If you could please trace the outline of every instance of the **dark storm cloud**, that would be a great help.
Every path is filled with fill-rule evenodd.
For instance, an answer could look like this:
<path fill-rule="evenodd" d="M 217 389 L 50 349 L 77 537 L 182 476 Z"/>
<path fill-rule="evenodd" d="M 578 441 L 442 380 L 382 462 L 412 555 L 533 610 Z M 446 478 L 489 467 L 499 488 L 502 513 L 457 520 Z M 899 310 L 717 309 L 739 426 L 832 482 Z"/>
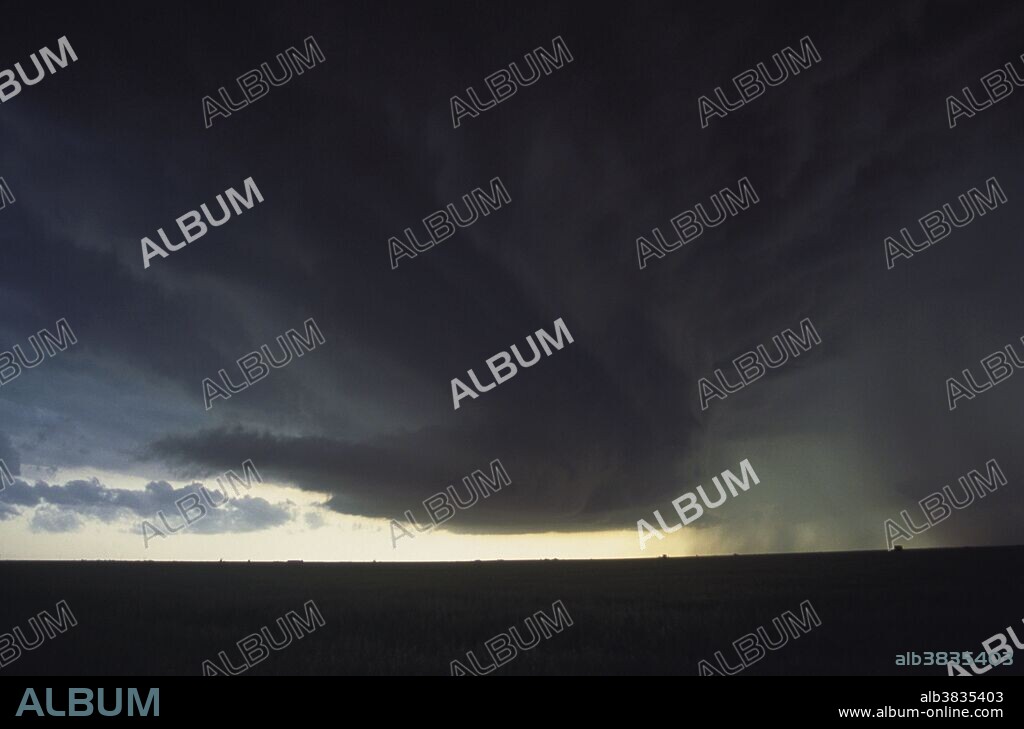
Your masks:
<path fill-rule="evenodd" d="M 13 343 L 67 315 L 82 344 L 4 388 L 3 414 L 24 461 L 207 473 L 253 459 L 276 480 L 326 494 L 337 511 L 390 518 L 500 457 L 514 485 L 459 517 L 460 525 L 498 532 L 625 526 L 746 457 L 795 463 L 797 474 L 772 492 L 789 513 L 867 534 L 881 513 L 1005 452 L 1007 473 L 1024 470 L 1010 436 L 1021 384 L 1012 381 L 955 414 L 945 409 L 944 379 L 1023 333 L 1016 279 L 999 273 L 1019 268 L 1019 206 L 1002 209 L 888 272 L 881 239 L 995 174 L 1013 199 L 1024 193 L 1019 167 L 1018 95 L 949 130 L 943 99 L 1017 55 L 1024 14 L 1011 4 L 786 5 L 784 9 L 717 4 L 589 10 L 550 4 L 501 9 L 467 6 L 444 13 L 385 4 L 288 10 L 258 4 L 244 25 L 226 10 L 210 10 L 198 26 L 171 17 L 141 35 L 117 10 L 72 11 L 79 62 L 5 106 L 0 128 L 15 143 L 0 172 L 23 191 L 0 222 L 9 263 L 0 274 L 7 311 L 0 330 Z M 696 382 L 808 315 L 825 341 L 821 348 L 702 413 Z M 202 125 L 200 98 L 312 33 L 327 61 L 207 130 Z M 557 35 L 564 37 L 576 60 L 498 106 L 452 130 L 448 98 Z M 505 181 L 513 202 L 392 272 L 386 239 L 495 176 Z M 742 177 L 751 179 L 761 202 L 680 250 L 637 271 L 635 239 Z M 327 338 L 325 345 L 204 413 L 199 383 L 312 315 Z M 810 35 L 824 60 L 702 131 L 696 100 L 758 62 Z M 255 177 L 265 203 L 143 271 L 138 242 L 248 176 Z M 562 316 L 576 342 L 453 412 L 449 382 Z M 856 463 L 872 475 L 852 491 L 848 468 L 823 485 L 799 466 L 842 450 L 866 454 Z M 1005 508 L 971 524 L 973 541 L 1010 539 L 1022 500 L 1007 494 Z M 775 453 L 764 440 L 815 437 L 815 450 Z M 103 511 L 96 493 L 61 508 Z M 57 495 L 68 500 L 89 489 L 78 485 Z"/>
<path fill-rule="evenodd" d="M 31 485 L 19 479 L 0 494 L 0 521 L 19 515 L 22 509 L 34 509 L 30 523 L 32 530 L 52 532 L 73 531 L 81 525 L 81 517 L 90 517 L 107 523 L 131 518 L 154 519 L 162 512 L 172 520 L 180 520 L 177 501 L 190 494 L 199 495 L 199 483 L 177 488 L 165 482 L 151 482 L 142 490 L 134 490 L 110 488 L 96 480 L 75 480 L 62 485 L 39 482 Z M 273 504 L 262 498 L 248 495 L 234 496 L 210 487 L 210 501 L 217 506 L 191 528 L 196 532 L 210 533 L 246 532 L 269 528 L 289 522 L 294 518 L 292 505 L 288 503 Z"/>
<path fill-rule="evenodd" d="M 500 459 L 514 485 L 503 489 L 498 497 L 480 502 L 462 522 L 491 531 L 562 529 L 600 524 L 609 511 L 628 507 L 631 495 L 621 485 L 643 473 L 652 481 L 670 464 L 655 461 L 656 454 L 635 439 L 623 439 L 604 451 L 569 440 L 556 449 L 550 446 L 559 429 L 575 427 L 567 418 L 526 432 L 517 432 L 489 424 L 474 432 L 431 429 L 358 443 L 315 437 L 290 437 L 240 430 L 207 432 L 196 436 L 170 437 L 154 444 L 151 455 L 172 463 L 189 464 L 202 463 L 215 468 L 247 453 L 259 453 L 261 473 L 273 481 L 291 482 L 304 489 L 330 494 L 327 506 L 341 512 L 372 517 L 400 517 L 408 508 L 420 513 L 422 500 L 478 470 L 490 477 L 492 460 Z M 606 442 L 613 436 L 594 432 L 594 438 Z"/>

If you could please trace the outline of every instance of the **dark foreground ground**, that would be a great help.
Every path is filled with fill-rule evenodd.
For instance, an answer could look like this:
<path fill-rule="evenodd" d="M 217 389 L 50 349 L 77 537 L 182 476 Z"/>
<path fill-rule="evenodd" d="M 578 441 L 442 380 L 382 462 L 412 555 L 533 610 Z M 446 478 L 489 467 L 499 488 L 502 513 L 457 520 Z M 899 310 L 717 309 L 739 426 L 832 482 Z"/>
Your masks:
<path fill-rule="evenodd" d="M 0 562 L 0 633 L 19 626 L 32 637 L 27 619 L 65 599 L 79 624 L 0 670 L 0 675 L 41 674 L 94 675 L 199 674 L 202 662 L 223 650 L 237 658 L 236 642 L 314 599 L 327 624 L 252 668 L 251 674 L 448 674 L 450 662 L 470 651 L 486 656 L 483 642 L 538 611 L 561 599 L 575 624 L 495 671 L 504 674 L 697 674 L 698 661 L 721 650 L 736 664 L 732 642 L 810 599 L 823 624 L 765 657 L 742 674 L 945 674 L 945 667 L 897 667 L 895 655 L 912 651 L 981 651 L 981 641 L 1011 625 L 1024 638 L 1024 548 L 966 549 L 609 561 L 563 561 L 443 564 L 317 564 Z M 993 668 L 989 675 L 1024 674 L 1024 650 L 1013 665 Z"/>

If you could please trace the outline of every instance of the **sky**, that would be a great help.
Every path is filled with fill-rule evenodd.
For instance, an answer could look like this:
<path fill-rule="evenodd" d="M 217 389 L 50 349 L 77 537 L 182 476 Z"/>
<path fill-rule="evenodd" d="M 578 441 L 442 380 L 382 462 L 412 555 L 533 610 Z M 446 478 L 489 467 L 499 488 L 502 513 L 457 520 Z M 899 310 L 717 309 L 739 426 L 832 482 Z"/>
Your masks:
<path fill-rule="evenodd" d="M 1024 75 L 1024 9 L 1012 3 L 786 4 L 715 3 L 641 3 L 605 9 L 578 3 L 450 3 L 431 8 L 384 2 L 293 7 L 248 2 L 246 13 L 109 3 L 100 8 L 23 7 L 7 11 L 0 32 L 0 70 L 66 37 L 79 59 L 0 105 L 0 173 L 16 198 L 0 211 L 0 351 L 31 348 L 29 337 L 65 318 L 78 342 L 0 386 L 0 456 L 15 478 L 0 494 L 0 559 L 440 560 L 633 557 L 886 548 L 884 522 L 907 508 L 921 523 L 919 500 L 995 458 L 1010 483 L 910 541 L 912 547 L 1020 544 L 1024 499 L 1016 487 L 1024 466 L 1018 442 L 1024 377 L 1012 377 L 950 411 L 945 381 L 1012 342 L 1024 353 L 1020 269 L 1022 89 L 951 128 L 945 99 L 1010 62 Z M 888 270 L 883 242 L 928 212 L 996 177 L 1010 202 Z M 638 267 L 636 239 L 746 177 L 759 202 L 674 252 Z M 822 344 L 702 410 L 697 382 L 807 318 Z M 512 200 L 424 253 L 391 266 L 388 240 L 410 227 L 423 240 L 423 218 L 498 177 Z M 702 128 L 698 100 L 720 86 L 734 100 L 732 78 L 808 36 L 823 60 Z M 641 552 L 636 521 L 672 512 L 671 501 L 748 459 L 760 483 Z M 470 87 L 483 97 L 485 77 L 561 37 L 573 61 L 454 128 L 450 99 Z M 238 76 L 313 36 L 325 60 L 239 110 L 204 123 L 203 98 L 223 86 L 239 98 Z M 224 368 L 238 381 L 237 359 L 314 319 L 324 343 L 207 410 L 202 382 Z M 393 540 L 392 521 L 410 510 L 422 521 L 424 500 L 499 459 L 511 482 L 434 530 Z M 174 220 L 252 177 L 264 200 L 146 268 L 140 251 L 142 238 L 182 240 Z M 489 380 L 485 362 L 561 318 L 574 341 L 454 410 L 451 378 Z M 173 504 L 250 460 L 262 479 L 179 533 L 143 538 L 143 521 L 179 523 Z"/>

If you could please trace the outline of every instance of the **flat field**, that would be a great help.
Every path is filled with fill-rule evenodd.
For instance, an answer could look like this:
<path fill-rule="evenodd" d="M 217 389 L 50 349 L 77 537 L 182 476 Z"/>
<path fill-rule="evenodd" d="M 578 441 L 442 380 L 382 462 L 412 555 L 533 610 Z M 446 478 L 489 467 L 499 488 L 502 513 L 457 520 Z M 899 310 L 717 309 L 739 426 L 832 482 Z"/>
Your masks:
<path fill-rule="evenodd" d="M 773 636 L 772 619 L 810 600 L 822 624 L 751 665 L 743 675 L 946 674 L 944 666 L 896 666 L 896 655 L 908 652 L 982 652 L 981 642 L 1010 625 L 1024 638 L 1024 547 L 984 548 L 633 560 L 445 563 L 316 563 L 0 562 L 0 633 L 19 627 L 31 642 L 30 618 L 65 599 L 78 623 L 0 670 L 0 675 L 200 675 L 203 661 L 225 651 L 236 665 L 242 663 L 236 643 L 267 625 L 277 634 L 275 620 L 313 600 L 327 623 L 251 668 L 253 675 L 448 674 L 451 661 L 473 651 L 484 665 L 490 665 L 484 642 L 514 625 L 529 638 L 524 619 L 542 609 L 551 616 L 553 603 L 561 600 L 573 624 L 497 669 L 496 674 L 697 674 L 699 661 L 721 650 L 731 665 L 739 663 L 732 642 L 762 626 Z M 1024 651 L 1013 665 L 993 667 L 991 674 L 1024 674 Z"/>

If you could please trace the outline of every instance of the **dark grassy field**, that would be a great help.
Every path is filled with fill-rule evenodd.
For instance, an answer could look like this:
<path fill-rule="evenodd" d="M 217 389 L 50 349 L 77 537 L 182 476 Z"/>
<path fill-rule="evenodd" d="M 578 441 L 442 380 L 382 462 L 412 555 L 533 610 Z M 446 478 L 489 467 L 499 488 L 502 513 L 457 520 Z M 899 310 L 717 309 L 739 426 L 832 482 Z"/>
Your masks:
<path fill-rule="evenodd" d="M 199 674 L 202 661 L 223 650 L 236 659 L 235 642 L 314 599 L 327 624 L 254 667 L 250 674 L 448 674 L 450 662 L 472 650 L 487 664 L 484 641 L 561 599 L 575 624 L 497 670 L 496 674 L 697 674 L 698 661 L 720 650 L 735 664 L 732 642 L 788 610 L 798 613 L 801 601 L 811 600 L 823 624 L 762 659 L 742 674 L 945 674 L 945 667 L 897 667 L 894 656 L 907 651 L 981 651 L 981 641 L 1011 625 L 1024 637 L 1024 547 L 610 561 L 565 561 L 440 564 L 306 564 L 0 562 L 0 633 L 19 625 L 31 637 L 28 618 L 66 599 L 79 624 L 2 669 L 0 674 L 134 675 Z M 989 675 L 1024 674 L 1024 651 L 1013 665 L 993 668 Z"/>

